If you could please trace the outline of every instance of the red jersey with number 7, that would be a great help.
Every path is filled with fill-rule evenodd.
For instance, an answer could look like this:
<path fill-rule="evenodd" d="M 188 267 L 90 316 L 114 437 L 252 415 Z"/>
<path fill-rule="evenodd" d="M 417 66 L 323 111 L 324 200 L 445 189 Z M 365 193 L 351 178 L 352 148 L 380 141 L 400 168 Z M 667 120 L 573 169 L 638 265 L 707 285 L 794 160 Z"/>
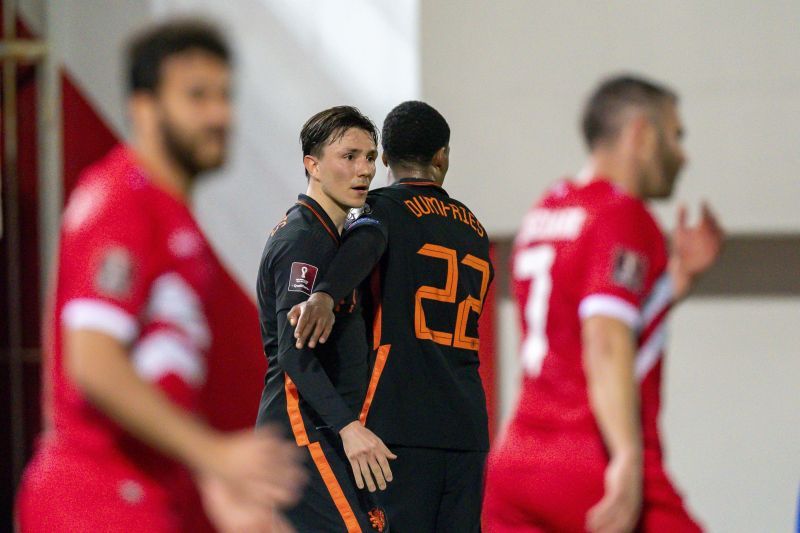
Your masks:
<path fill-rule="evenodd" d="M 581 321 L 593 315 L 602 315 L 618 319 L 629 325 L 639 340 L 634 372 L 640 383 L 642 422 L 645 449 L 660 456 L 657 422 L 660 401 L 661 357 L 665 342 L 665 318 L 672 301 L 672 288 L 666 271 L 667 255 L 663 234 L 644 203 L 606 180 L 599 177 L 584 183 L 562 181 L 551 188 L 526 216 L 515 241 L 513 257 L 513 289 L 518 302 L 522 324 L 521 356 L 524 375 L 522 391 L 514 423 L 527 427 L 597 430 L 590 404 L 582 356 Z"/>

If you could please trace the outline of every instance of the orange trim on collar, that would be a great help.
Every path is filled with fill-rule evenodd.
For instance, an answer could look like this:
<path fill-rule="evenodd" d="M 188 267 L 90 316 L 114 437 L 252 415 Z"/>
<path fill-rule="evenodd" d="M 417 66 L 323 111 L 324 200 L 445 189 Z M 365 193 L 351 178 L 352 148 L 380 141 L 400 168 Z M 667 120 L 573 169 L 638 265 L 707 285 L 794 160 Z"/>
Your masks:
<path fill-rule="evenodd" d="M 301 200 L 298 200 L 298 204 L 303 206 L 309 209 L 316 217 L 322 224 L 325 229 L 338 245 L 339 242 L 338 234 L 333 232 L 324 219 L 311 205 Z"/>

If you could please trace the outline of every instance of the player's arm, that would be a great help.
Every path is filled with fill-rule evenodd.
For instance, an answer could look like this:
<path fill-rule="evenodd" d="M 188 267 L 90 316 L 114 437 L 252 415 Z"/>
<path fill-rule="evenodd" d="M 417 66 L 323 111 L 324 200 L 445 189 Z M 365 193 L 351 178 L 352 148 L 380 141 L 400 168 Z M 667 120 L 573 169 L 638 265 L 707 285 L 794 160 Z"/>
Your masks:
<path fill-rule="evenodd" d="M 595 314 L 582 322 L 583 358 L 587 381 L 590 404 L 610 455 L 610 463 L 605 474 L 606 491 L 603 498 L 587 515 L 587 528 L 591 531 L 631 531 L 635 525 L 640 512 L 642 475 L 642 443 L 637 384 L 634 373 L 635 341 L 630 326 L 619 319 Z"/>
<path fill-rule="evenodd" d="M 270 431 L 231 433 L 221 433 L 204 424 L 174 402 L 193 395 L 202 382 L 192 370 L 203 366 L 203 357 L 191 339 L 175 344 L 169 340 L 186 336 L 178 324 L 166 322 L 140 337 L 137 316 L 145 315 L 152 302 L 154 277 L 163 273 L 161 264 L 152 252 L 155 221 L 146 205 L 139 205 L 136 196 L 107 198 L 89 217 L 70 219 L 71 203 L 68 207 L 62 245 L 67 252 L 60 266 L 64 275 L 60 282 L 66 300 L 58 320 L 63 335 L 62 344 L 65 376 L 84 398 L 134 437 L 188 466 L 197 476 L 218 478 L 231 491 L 265 505 L 287 505 L 297 499 L 304 474 L 292 444 Z"/>
<path fill-rule="evenodd" d="M 314 348 L 317 342 L 324 343 L 330 334 L 334 321 L 333 309 L 336 302 L 342 299 L 359 285 L 376 267 L 384 253 L 388 243 L 388 235 L 385 222 L 376 219 L 374 213 L 368 217 L 362 217 L 352 225 L 324 276 L 307 302 L 297 306 L 291 310 L 289 317 L 291 322 L 296 325 L 294 334 L 298 348 L 307 345 Z"/>
<path fill-rule="evenodd" d="M 87 328 L 77 329 L 65 328 L 66 370 L 71 380 L 88 400 L 101 411 L 138 439 L 181 462 L 201 476 L 212 476 L 222 480 L 251 499 L 267 506 L 291 504 L 298 497 L 303 478 L 296 453 L 291 444 L 269 431 L 223 434 L 214 430 L 170 401 L 162 391 L 142 379 L 135 371 L 129 357 L 129 351 L 122 341 L 103 331 Z"/>
<path fill-rule="evenodd" d="M 635 359 L 638 341 L 635 333 L 640 324 L 646 281 L 656 274 L 648 270 L 656 266 L 658 256 L 650 232 L 642 230 L 653 224 L 645 210 L 634 201 L 610 206 L 598 215 L 581 243 L 586 263 L 583 282 L 584 295 L 578 309 L 581 326 L 582 354 L 590 405 L 610 456 L 605 471 L 603 498 L 587 512 L 586 526 L 591 532 L 630 531 L 635 526 L 641 510 L 642 476 L 642 436 L 638 381 L 635 374 Z"/>
<path fill-rule="evenodd" d="M 289 290 L 292 264 L 298 262 L 316 267 L 320 262 L 317 251 L 308 240 L 294 240 L 290 242 L 277 243 L 275 257 L 262 263 L 258 284 L 259 296 L 263 299 L 264 291 L 274 290 L 276 295 L 278 332 L 278 363 L 295 385 L 299 394 L 333 431 L 338 433 L 342 439 L 344 448 L 352 467 L 358 487 L 363 488 L 365 484 L 370 491 L 386 489 L 386 482 L 392 479 L 391 469 L 387 460 L 396 458 L 377 436 L 360 423 L 336 390 L 312 349 L 295 347 L 294 328 L 287 317 L 290 307 L 308 298 L 304 292 Z"/>

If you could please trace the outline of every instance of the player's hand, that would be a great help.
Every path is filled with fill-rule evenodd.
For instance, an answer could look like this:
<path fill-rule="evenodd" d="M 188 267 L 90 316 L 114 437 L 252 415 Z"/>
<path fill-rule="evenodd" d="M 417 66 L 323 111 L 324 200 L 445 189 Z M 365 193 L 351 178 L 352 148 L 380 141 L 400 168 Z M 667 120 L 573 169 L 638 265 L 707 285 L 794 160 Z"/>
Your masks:
<path fill-rule="evenodd" d="M 632 531 L 637 524 L 641 510 L 642 496 L 642 469 L 641 460 L 637 460 L 628 456 L 619 456 L 612 459 L 605 471 L 605 491 L 602 499 L 587 512 L 586 523 L 586 529 L 592 533 L 624 533 Z"/>
<path fill-rule="evenodd" d="M 701 216 L 699 222 L 693 226 L 687 226 L 687 209 L 685 205 L 681 205 L 678 210 L 676 227 L 672 235 L 672 248 L 670 260 L 670 271 L 675 289 L 677 300 L 687 294 L 695 277 L 706 271 L 714 264 L 720 253 L 724 239 L 724 233 L 707 203 L 701 205 Z"/>
<path fill-rule="evenodd" d="M 215 476 L 205 475 L 198 478 L 198 485 L 205 509 L 216 529 L 222 533 L 290 533 L 294 531 L 282 518 L 276 510 L 254 503 L 246 498 L 244 494 L 237 494 L 227 483 Z"/>
<path fill-rule="evenodd" d="M 291 525 L 287 519 L 280 513 L 277 510 L 273 512 L 273 516 L 272 529 L 271 533 L 296 533 L 296 531 Z"/>
<path fill-rule="evenodd" d="M 397 458 L 373 432 L 366 428 L 358 421 L 354 421 L 343 428 L 340 432 L 345 452 L 351 465 L 358 489 L 362 489 L 366 486 L 370 492 L 374 492 L 377 486 L 381 490 L 385 490 L 388 482 L 392 482 L 392 474 L 389 461 Z"/>
<path fill-rule="evenodd" d="M 301 349 L 308 343 L 309 348 L 314 348 L 318 342 L 324 344 L 331 332 L 335 319 L 333 311 L 334 303 L 331 296 L 323 292 L 316 292 L 306 302 L 296 305 L 288 312 L 289 323 L 295 326 L 296 348 Z"/>
<path fill-rule="evenodd" d="M 223 435 L 217 438 L 205 452 L 208 459 L 204 468 L 200 469 L 199 475 L 219 480 L 234 495 L 264 508 L 283 507 L 293 504 L 298 500 L 307 477 L 301 463 L 302 457 L 301 450 L 292 442 L 282 437 L 278 431 L 271 428 L 261 428 L 257 430 L 247 430 Z"/>

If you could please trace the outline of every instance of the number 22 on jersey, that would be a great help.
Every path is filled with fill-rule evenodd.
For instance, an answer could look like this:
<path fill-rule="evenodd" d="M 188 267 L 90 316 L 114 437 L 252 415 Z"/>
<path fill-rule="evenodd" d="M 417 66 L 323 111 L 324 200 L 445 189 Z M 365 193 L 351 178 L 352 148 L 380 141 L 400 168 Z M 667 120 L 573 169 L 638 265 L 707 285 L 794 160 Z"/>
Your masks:
<path fill-rule="evenodd" d="M 555 258 L 555 249 L 550 245 L 539 245 L 519 252 L 516 256 L 514 263 L 514 276 L 518 279 L 531 279 L 530 286 L 524 311 L 525 321 L 528 327 L 526 336 L 522 345 L 522 364 L 527 375 L 538 376 L 541 371 L 543 361 L 549 349 L 546 330 L 549 303 L 552 287 L 551 269 Z"/>
<path fill-rule="evenodd" d="M 488 286 L 490 274 L 490 267 L 488 262 L 467 253 L 460 263 L 477 271 L 482 275 L 479 299 L 469 295 L 459 303 L 457 311 L 456 325 L 454 333 L 436 331 L 429 328 L 426 323 L 422 301 L 426 299 L 449 303 L 455 303 L 459 276 L 457 252 L 453 249 L 433 244 L 425 244 L 417 253 L 431 258 L 445 260 L 447 264 L 447 273 L 445 287 L 441 288 L 427 286 L 423 286 L 418 289 L 415 296 L 415 332 L 418 339 L 431 340 L 436 343 L 457 348 L 472 350 L 478 350 L 479 344 L 479 339 L 466 335 L 470 310 L 480 315 Z"/>

